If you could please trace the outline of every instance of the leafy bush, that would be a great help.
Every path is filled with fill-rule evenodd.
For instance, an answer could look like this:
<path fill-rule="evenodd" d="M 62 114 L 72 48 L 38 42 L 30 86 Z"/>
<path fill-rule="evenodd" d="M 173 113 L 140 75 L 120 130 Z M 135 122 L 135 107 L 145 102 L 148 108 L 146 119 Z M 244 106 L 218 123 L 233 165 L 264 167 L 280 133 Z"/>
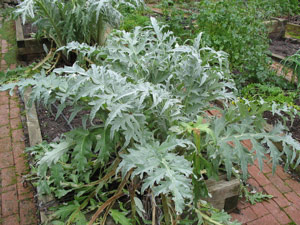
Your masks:
<path fill-rule="evenodd" d="M 248 79 L 256 81 L 263 81 L 268 79 L 269 74 L 268 70 L 270 60 L 267 55 L 269 45 L 268 44 L 267 31 L 263 23 L 263 17 L 259 14 L 257 14 L 256 9 L 252 4 L 247 4 L 243 1 L 238 0 L 230 1 L 232 0 L 217 1 L 203 0 L 199 8 L 199 15 L 197 21 L 199 27 L 198 29 L 204 33 L 208 45 L 213 47 L 215 49 L 224 51 L 228 53 L 232 69 L 242 73 L 243 77 L 239 79 Z"/>
<path fill-rule="evenodd" d="M 283 64 L 288 68 L 292 68 L 293 70 L 293 75 L 291 81 L 293 83 L 295 82 L 295 78 L 297 77 L 298 85 L 297 83 L 298 88 L 300 84 L 300 51 L 299 49 L 295 54 L 287 57 L 283 60 Z M 282 71 L 285 72 L 287 71 Z"/>
<path fill-rule="evenodd" d="M 1 90 L 12 90 L 17 85 L 22 93 L 28 87 L 32 86 L 31 103 L 35 101 L 48 106 L 55 102 L 59 105 L 58 116 L 66 106 L 71 106 L 70 122 L 81 109 L 90 111 L 83 119 L 83 129 L 73 130 L 65 135 L 59 142 L 35 147 L 30 151 L 36 156 L 38 169 L 35 169 L 38 179 L 38 189 L 43 193 L 52 193 L 64 203 L 53 215 L 57 224 L 87 224 L 85 214 L 94 213 L 89 224 L 93 224 L 100 214 L 99 222 L 105 224 L 106 218 L 109 214 L 117 221 L 129 222 L 146 224 L 151 220 L 154 225 L 159 219 L 162 224 L 170 225 L 173 220 L 190 224 L 206 221 L 213 222 L 217 221 L 227 224 L 232 224 L 224 213 L 214 211 L 198 199 L 208 195 L 204 179 L 217 177 L 218 172 L 225 170 L 229 179 L 235 170 L 241 167 L 243 178 L 247 178 L 247 165 L 257 158 L 261 169 L 266 154 L 271 154 L 274 172 L 282 154 L 286 155 L 286 166 L 291 163 L 300 164 L 300 159 L 295 157 L 300 148 L 300 144 L 292 139 L 290 135 L 281 135 L 284 129 L 279 123 L 269 134 L 264 129 L 265 122 L 261 115 L 264 110 L 271 109 L 269 105 L 246 104 L 239 102 L 219 110 L 222 117 L 208 117 L 204 112 L 211 107 L 211 102 L 220 99 L 228 102 L 236 98 L 229 92 L 234 86 L 228 72 L 228 62 L 225 54 L 201 45 L 201 34 L 196 38 L 193 46 L 179 45 L 171 32 L 164 33 L 155 19 L 151 19 L 152 26 L 146 29 L 138 28 L 131 32 L 118 31 L 109 37 L 106 46 L 97 48 L 73 42 L 63 49 L 70 51 L 74 50 L 83 56 L 95 61 L 99 64 L 92 64 L 90 68 L 84 68 L 75 63 L 72 67 L 57 68 L 49 77 L 44 73 L 36 74 L 33 78 L 2 86 Z M 93 123 L 95 119 L 102 122 L 85 130 L 85 123 L 88 118 Z M 241 142 L 250 139 L 254 149 L 250 152 Z M 282 142 L 284 152 L 279 152 L 273 142 Z M 116 200 L 120 202 L 118 209 L 114 208 Z M 104 61 L 96 61 L 101 56 Z M 67 200 L 70 195 L 75 198 Z"/>
<path fill-rule="evenodd" d="M 47 38 L 53 39 L 57 47 L 65 46 L 69 41 L 77 41 L 92 44 L 104 44 L 107 26 L 108 25 L 114 27 L 119 26 L 122 15 L 118 10 L 119 4 L 125 4 L 134 7 L 134 4 L 139 7 L 143 2 L 139 0 L 133 1 L 133 4 L 125 0 L 71 0 L 73 1 L 65 0 L 59 0 L 55 1 L 49 0 L 26 0 L 21 2 L 15 12 L 17 15 L 21 15 L 23 23 L 25 22 L 28 17 L 32 19 L 38 28 L 38 36 L 46 35 Z"/>

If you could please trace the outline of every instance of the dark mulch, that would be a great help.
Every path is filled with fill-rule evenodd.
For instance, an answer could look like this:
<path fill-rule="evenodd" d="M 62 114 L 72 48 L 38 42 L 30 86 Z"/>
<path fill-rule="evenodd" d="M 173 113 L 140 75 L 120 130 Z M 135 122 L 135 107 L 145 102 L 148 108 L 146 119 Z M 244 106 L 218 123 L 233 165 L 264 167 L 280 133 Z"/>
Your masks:
<path fill-rule="evenodd" d="M 53 105 L 52 108 L 52 112 L 45 108 L 41 105 L 37 106 L 37 113 L 40 125 L 41 132 L 42 134 L 43 140 L 46 140 L 47 142 L 56 141 L 60 138 L 62 134 L 71 130 L 71 128 L 77 128 L 82 127 L 82 121 L 81 116 L 88 112 L 80 112 L 73 120 L 70 125 L 67 122 L 67 120 L 71 114 L 69 110 L 70 108 L 65 109 L 62 114 L 64 115 L 66 119 L 63 118 L 63 115 L 59 116 L 57 120 L 55 120 L 56 113 L 56 109 Z M 90 126 L 89 122 L 86 126 Z M 98 122 L 94 122 L 98 124 L 99 124 L 99 120 Z"/>
<path fill-rule="evenodd" d="M 300 48 L 300 42 L 298 41 L 286 38 L 285 39 L 273 40 L 272 40 L 270 44 L 270 48 L 269 48 L 271 52 L 285 57 L 290 56 L 296 53 Z"/>
<path fill-rule="evenodd" d="M 295 24 L 300 25 L 300 15 L 297 15 L 293 16 L 288 19 L 290 23 L 291 23 Z"/>

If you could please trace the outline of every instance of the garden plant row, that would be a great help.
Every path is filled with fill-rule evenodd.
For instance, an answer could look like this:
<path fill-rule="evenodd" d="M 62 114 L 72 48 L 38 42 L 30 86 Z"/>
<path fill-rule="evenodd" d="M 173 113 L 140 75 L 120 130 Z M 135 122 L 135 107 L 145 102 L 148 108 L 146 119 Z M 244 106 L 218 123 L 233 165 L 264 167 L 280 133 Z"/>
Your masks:
<path fill-rule="evenodd" d="M 112 221 L 117 224 L 200 224 L 204 223 L 221 224 L 237 224 L 226 212 L 213 208 L 206 200 L 210 196 L 207 180 L 218 179 L 223 173 L 229 181 L 233 176 L 244 181 L 248 178 L 248 165 L 257 160 L 261 170 L 265 159 L 270 155 L 273 171 L 284 160 L 286 170 L 291 165 L 297 167 L 300 162 L 299 154 L 300 144 L 288 130 L 287 123 L 298 116 L 298 107 L 294 100 L 299 96 L 294 85 L 277 76 L 276 71 L 270 70 L 271 60 L 268 56 L 268 33 L 264 21 L 272 16 L 284 15 L 299 12 L 299 1 L 224 1 L 178 2 L 162 1 L 160 5 L 164 14 L 153 18 L 146 9 L 141 9 L 144 3 L 140 1 L 110 0 L 103 1 L 91 0 L 58 1 L 42 0 L 25 0 L 15 9 L 13 14 L 20 17 L 24 24 L 28 19 L 37 26 L 36 37 L 52 40 L 50 46 L 43 45 L 47 55 L 45 59 L 22 69 L 22 80 L 3 84 L 0 89 L 13 91 L 17 85 L 22 95 L 31 88 L 27 106 L 41 105 L 58 117 L 64 117 L 69 125 L 78 117 L 82 120 L 81 127 L 72 129 L 50 143 L 42 142 L 26 150 L 31 157 L 31 177 L 40 195 L 53 195 L 57 203 L 47 221 L 53 224 L 108 224 Z M 280 118 L 269 132 L 265 130 L 264 112 L 270 112 Z M 281 99 L 275 94 L 269 99 L 263 95 L 265 89 L 283 91 Z M 249 139 L 254 147 L 250 151 L 241 143 Z M 221 116 L 207 114 L 207 110 L 218 110 Z M 113 31 L 107 36 L 108 27 L 119 27 L 123 29 Z M 260 90 L 260 96 L 248 94 L 253 90 Z M 211 103 L 224 102 L 222 106 Z M 279 141 L 282 149 L 276 148 Z"/>

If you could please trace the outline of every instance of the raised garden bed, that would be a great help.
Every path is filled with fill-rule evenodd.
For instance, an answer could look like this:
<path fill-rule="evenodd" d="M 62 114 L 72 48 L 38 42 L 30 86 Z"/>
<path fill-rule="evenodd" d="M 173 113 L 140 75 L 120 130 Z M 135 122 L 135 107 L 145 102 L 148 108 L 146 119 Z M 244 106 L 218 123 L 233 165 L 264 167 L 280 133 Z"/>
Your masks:
<path fill-rule="evenodd" d="M 21 20 L 19 17 L 15 22 L 16 30 L 16 36 L 18 52 L 18 56 L 19 60 L 23 61 L 27 61 L 31 60 L 31 59 L 39 56 L 44 53 L 43 46 L 43 44 L 49 45 L 49 41 L 47 39 L 43 39 L 39 41 L 36 39 L 31 37 L 31 34 L 36 32 L 36 27 L 33 27 L 31 23 L 27 23 L 24 25 L 22 25 Z"/>

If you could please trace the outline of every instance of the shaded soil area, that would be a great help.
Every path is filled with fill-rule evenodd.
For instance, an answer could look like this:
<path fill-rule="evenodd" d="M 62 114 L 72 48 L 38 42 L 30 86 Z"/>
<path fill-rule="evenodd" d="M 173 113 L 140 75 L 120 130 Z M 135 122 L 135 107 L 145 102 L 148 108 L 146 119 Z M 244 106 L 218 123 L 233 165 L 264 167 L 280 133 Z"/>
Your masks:
<path fill-rule="evenodd" d="M 270 44 L 270 48 L 269 48 L 271 52 L 285 57 L 290 56 L 296 53 L 300 48 L 300 42 L 298 41 L 286 38 L 285 39 L 273 40 L 272 40 Z"/>
<path fill-rule="evenodd" d="M 294 119 L 293 124 L 291 120 L 287 121 L 286 123 L 289 129 L 289 131 L 292 135 L 294 139 L 298 140 L 300 143 L 300 117 L 297 115 Z M 268 123 L 274 125 L 278 123 L 278 122 L 282 122 L 283 124 L 283 121 L 281 117 L 277 115 L 272 115 L 272 112 L 268 111 L 267 111 L 265 112 L 264 113 L 264 117 Z M 288 116 L 287 114 L 286 116 Z M 300 104 L 300 101 L 299 102 Z"/>
<path fill-rule="evenodd" d="M 31 38 L 31 34 L 34 33 L 38 32 L 37 31 L 37 27 L 32 25 L 31 23 L 26 23 L 22 26 L 23 28 L 23 32 L 24 38 Z"/>
<path fill-rule="evenodd" d="M 87 111 L 83 111 L 77 114 L 70 124 L 68 124 L 67 120 L 68 120 L 71 114 L 70 110 L 71 108 L 70 107 L 65 109 L 59 117 L 55 121 L 56 113 L 57 111 L 55 106 L 52 105 L 51 111 L 47 109 L 41 105 L 37 106 L 37 113 L 38 117 L 43 140 L 46 140 L 47 142 L 58 141 L 62 134 L 69 131 L 74 128 L 77 128 L 82 127 L 82 116 L 88 113 Z M 95 125 L 96 124 L 100 124 L 102 122 L 98 121 L 93 121 Z M 87 126 L 88 128 L 91 124 L 87 122 Z"/>
<path fill-rule="evenodd" d="M 289 18 L 289 22 L 295 24 L 300 25 L 300 15 L 296 15 L 294 16 L 293 16 Z"/>

